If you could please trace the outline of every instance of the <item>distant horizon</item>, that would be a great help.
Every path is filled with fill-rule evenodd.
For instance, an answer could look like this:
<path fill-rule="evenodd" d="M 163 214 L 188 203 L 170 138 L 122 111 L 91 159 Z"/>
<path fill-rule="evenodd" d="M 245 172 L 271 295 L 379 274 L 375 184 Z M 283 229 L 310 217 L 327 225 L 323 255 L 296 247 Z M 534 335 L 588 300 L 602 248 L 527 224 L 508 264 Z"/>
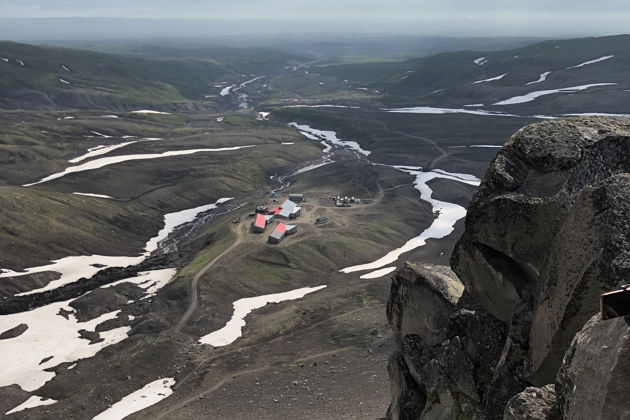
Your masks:
<path fill-rule="evenodd" d="M 281 19 L 273 20 L 247 19 L 158 18 L 112 17 L 44 17 L 0 18 L 0 39 L 20 42 L 45 41 L 69 41 L 76 40 L 85 41 L 171 39 L 197 39 L 213 37 L 234 37 L 238 38 L 291 36 L 297 38 L 312 36 L 323 38 L 346 37 L 412 37 L 435 38 L 510 38 L 561 39 L 626 35 L 630 30 L 617 32 L 614 28 L 606 31 L 587 30 L 573 31 L 563 31 L 556 28 L 543 32 L 533 33 L 529 31 L 518 32 L 518 28 L 501 31 L 502 28 L 474 29 L 463 27 L 456 31 L 445 28 L 400 24 L 394 29 L 389 24 L 373 25 L 342 24 L 313 20 L 300 22 L 298 30 L 294 21 Z"/>

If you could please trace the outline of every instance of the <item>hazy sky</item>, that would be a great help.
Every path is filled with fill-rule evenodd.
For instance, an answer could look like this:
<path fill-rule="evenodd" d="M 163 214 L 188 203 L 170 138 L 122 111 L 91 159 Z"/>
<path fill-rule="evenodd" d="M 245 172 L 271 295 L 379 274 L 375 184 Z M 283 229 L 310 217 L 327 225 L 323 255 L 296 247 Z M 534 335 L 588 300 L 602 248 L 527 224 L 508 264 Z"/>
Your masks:
<path fill-rule="evenodd" d="M 601 0 L 597 1 L 571 0 L 138 0 L 108 0 L 104 1 L 82 0 L 0 0 L 0 17 L 6 18 L 57 17 L 112 17 L 161 19 L 184 18 L 219 20 L 288 20 L 296 22 L 327 22 L 349 31 L 369 31 L 370 27 L 379 32 L 411 32 L 443 35 L 452 32 L 471 35 L 500 35 L 613 34 L 630 32 L 630 0 Z"/>

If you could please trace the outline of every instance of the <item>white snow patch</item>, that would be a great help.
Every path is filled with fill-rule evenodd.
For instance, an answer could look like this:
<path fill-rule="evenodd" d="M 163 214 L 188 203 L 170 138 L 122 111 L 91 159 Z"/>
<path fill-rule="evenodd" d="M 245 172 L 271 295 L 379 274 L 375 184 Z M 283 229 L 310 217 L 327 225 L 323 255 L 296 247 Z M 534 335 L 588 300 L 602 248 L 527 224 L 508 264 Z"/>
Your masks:
<path fill-rule="evenodd" d="M 571 87 L 556 89 L 539 91 L 531 92 L 522 96 L 518 96 L 501 101 L 494 104 L 495 105 L 508 105 L 524 103 L 533 101 L 539 97 L 553 94 L 562 93 L 574 93 L 594 87 L 617 85 L 617 83 L 598 83 L 596 84 L 591 84 Z"/>
<path fill-rule="evenodd" d="M 21 66 L 25 66 L 24 62 L 18 59 L 16 59 L 16 63 L 17 61 Z"/>
<path fill-rule="evenodd" d="M 548 72 L 541 73 L 538 80 L 526 83 L 525 86 L 530 85 L 540 83 L 546 80 L 549 75 L 550 73 L 551 75 L 551 71 L 546 71 Z"/>
<path fill-rule="evenodd" d="M 292 122 L 287 125 L 296 129 L 306 136 L 307 138 L 320 140 L 336 146 L 350 149 L 365 156 L 369 156 L 371 152 L 363 149 L 361 147 L 356 141 L 345 141 L 338 138 L 335 131 L 330 131 L 320 130 L 313 128 L 308 125 L 302 125 Z M 309 137 L 305 134 L 311 135 Z"/>
<path fill-rule="evenodd" d="M 220 95 L 222 96 L 226 96 L 235 92 L 238 96 L 238 104 L 239 108 L 248 108 L 248 103 L 247 101 L 248 95 L 244 93 L 239 93 L 239 91 L 255 81 L 263 78 L 266 76 L 258 76 L 246 81 L 239 84 L 240 85 L 235 85 L 229 86 L 221 90 Z"/>
<path fill-rule="evenodd" d="M 268 116 L 270 115 L 270 112 L 258 112 L 256 119 L 260 121 L 267 120 L 268 120 Z"/>
<path fill-rule="evenodd" d="M 254 82 L 260 79 L 264 78 L 264 76 L 257 76 L 259 77 L 255 77 L 240 84 L 236 89 L 236 90 L 241 89 Z"/>
<path fill-rule="evenodd" d="M 480 57 L 478 58 L 473 60 L 474 63 L 481 66 L 488 62 L 487 58 L 485 57 Z"/>
<path fill-rule="evenodd" d="M 52 281 L 44 287 L 19 294 L 17 296 L 53 290 L 66 284 L 72 283 L 84 277 L 89 279 L 98 272 L 104 269 L 114 267 L 126 267 L 139 264 L 147 258 L 158 248 L 158 244 L 163 240 L 177 227 L 196 219 L 199 214 L 215 208 L 219 205 L 231 200 L 233 198 L 220 198 L 215 203 L 164 215 L 164 221 L 165 225 L 156 236 L 148 240 L 143 253 L 137 256 L 105 256 L 101 255 L 81 256 L 72 256 L 53 261 L 49 265 L 29 268 L 20 272 L 16 272 L 9 270 L 3 270 L 0 274 L 0 278 L 18 277 L 35 273 L 48 272 L 56 272 L 61 274 L 60 278 Z"/>
<path fill-rule="evenodd" d="M 477 103 L 479 104 L 470 104 L 462 105 L 465 107 L 482 107 L 486 105 L 482 103 Z"/>
<path fill-rule="evenodd" d="M 62 65 L 62 69 L 67 71 L 70 72 L 70 70 L 66 65 Z"/>
<path fill-rule="evenodd" d="M 322 167 L 331 163 L 333 163 L 333 161 L 327 161 L 329 160 L 306 166 L 302 168 L 301 168 L 292 174 L 290 175 L 296 175 L 307 172 Z"/>
<path fill-rule="evenodd" d="M 169 268 L 165 269 L 155 270 L 150 271 L 140 272 L 137 276 L 124 279 L 102 286 L 101 288 L 109 288 L 124 283 L 131 283 L 140 286 L 146 286 L 141 288 L 143 289 L 145 294 L 140 300 L 143 300 L 156 295 L 159 290 L 171 282 L 171 281 L 177 273 L 177 270 L 173 268 Z"/>
<path fill-rule="evenodd" d="M 171 115 L 171 113 L 152 110 L 135 110 L 137 111 L 133 111 L 130 113 L 137 114 L 146 114 L 165 115 Z"/>
<path fill-rule="evenodd" d="M 411 239 L 401 247 L 390 252 L 381 258 L 373 262 L 344 268 L 340 272 L 347 273 L 368 270 L 376 270 L 393 263 L 403 254 L 425 245 L 428 239 L 442 239 L 453 232 L 455 223 L 466 216 L 466 209 L 456 204 L 437 200 L 432 197 L 432 190 L 426 183 L 437 178 L 449 179 L 467 184 L 476 186 L 480 185 L 480 180 L 472 175 L 446 172 L 442 170 L 436 170 L 428 172 L 424 172 L 419 168 L 404 166 L 392 166 L 399 170 L 415 176 L 415 187 L 420 191 L 421 199 L 430 203 L 433 207 L 433 211 L 439 213 L 429 228 L 416 237 Z"/>
<path fill-rule="evenodd" d="M 107 119 L 116 119 L 120 118 L 116 115 L 103 115 L 101 116 L 100 117 L 100 118 Z"/>
<path fill-rule="evenodd" d="M 106 154 L 112 151 L 126 146 L 132 144 L 139 142 L 137 141 L 132 141 L 126 142 L 120 144 L 108 146 L 100 145 L 96 147 L 88 149 L 88 152 L 78 157 L 69 160 L 68 162 L 73 163 L 77 163 L 90 158 Z"/>
<path fill-rule="evenodd" d="M 144 154 L 128 155 L 108 157 L 97 159 L 75 166 L 68 167 L 62 172 L 53 174 L 33 183 L 22 185 L 28 187 L 46 182 L 63 177 L 70 174 L 98 169 L 108 166 L 124 162 L 138 160 L 148 160 L 168 157 L 188 155 L 205 152 L 215 152 L 232 151 L 255 146 L 253 145 L 248 145 L 246 146 L 239 146 L 209 149 L 194 149 L 164 152 L 162 153 Z"/>
<path fill-rule="evenodd" d="M 232 86 L 228 86 L 222 89 L 220 93 L 220 96 L 226 96 L 230 94 L 232 89 L 236 87 L 236 85 L 230 85 Z"/>
<path fill-rule="evenodd" d="M 510 73 L 504 73 L 504 74 L 490 78 L 473 82 L 474 84 L 478 84 L 488 82 L 499 80 L 506 76 L 506 75 Z"/>
<path fill-rule="evenodd" d="M 71 84 L 70 82 L 62 78 L 59 78 L 59 81 L 64 84 Z"/>
<path fill-rule="evenodd" d="M 497 111 L 477 110 L 458 108 L 442 108 L 421 106 L 421 107 L 402 108 L 384 109 L 384 111 L 392 113 L 402 113 L 425 114 L 465 114 L 489 116 L 519 117 L 519 115 L 509 114 Z"/>
<path fill-rule="evenodd" d="M 90 132 L 94 134 L 96 136 L 103 138 L 112 138 L 112 136 L 106 135 L 96 131 L 90 130 Z"/>
<path fill-rule="evenodd" d="M 25 312 L 0 316 L 0 331 L 8 330 L 23 323 L 29 327 L 22 335 L 10 339 L 0 340 L 0 387 L 16 384 L 26 391 L 31 392 L 39 388 L 55 376 L 54 372 L 44 371 L 63 363 L 68 363 L 93 356 L 105 347 L 115 344 L 127 338 L 130 327 L 122 327 L 100 333 L 100 337 L 105 340 L 91 345 L 89 340 L 80 338 L 79 330 L 94 331 L 97 325 L 108 320 L 115 319 L 120 311 L 111 312 L 85 322 L 79 322 L 71 312 L 67 319 L 58 314 L 61 309 L 74 312 L 68 305 L 73 299 L 62 302 L 57 302 Z M 51 358 L 42 363 L 46 358 Z"/>
<path fill-rule="evenodd" d="M 319 104 L 317 105 L 289 105 L 284 107 L 289 108 L 336 108 L 355 109 L 360 109 L 360 107 L 356 106 L 335 105 L 325 104 Z"/>
<path fill-rule="evenodd" d="M 25 312 L 0 316 L 0 331 L 7 330 L 21 324 L 26 324 L 29 328 L 20 336 L 0 341 L 0 352 L 3 356 L 0 360 L 0 387 L 16 384 L 26 391 L 31 392 L 39 388 L 54 377 L 56 373 L 44 371 L 64 363 L 70 363 L 93 356 L 104 348 L 122 341 L 127 338 L 131 328 L 126 326 L 99 333 L 104 341 L 93 344 L 79 336 L 79 330 L 93 331 L 101 323 L 118 317 L 120 311 L 111 312 L 85 322 L 80 322 L 75 318 L 74 309 L 68 305 L 75 299 L 71 299 L 64 302 L 57 302 Z M 110 287 L 116 284 L 127 282 L 145 285 L 143 299 L 153 296 L 175 276 L 177 269 L 167 269 L 142 272 L 136 277 L 122 280 L 103 287 Z M 42 402 L 23 409 L 41 405 L 53 404 L 54 401 L 44 401 L 28 400 L 32 403 Z M 59 314 L 62 309 L 69 312 L 68 320 Z M 77 363 L 73 363 L 66 369 L 73 369 Z M 12 412 L 20 411 L 17 406 Z"/>
<path fill-rule="evenodd" d="M 360 276 L 361 279 L 373 279 L 385 276 L 395 271 L 397 267 L 387 267 L 382 269 L 371 272 Z"/>
<path fill-rule="evenodd" d="M 607 55 L 609 56 L 604 56 L 596 59 L 590 60 L 574 66 L 567 67 L 567 71 L 568 69 L 579 68 L 588 65 L 594 64 L 600 62 L 611 59 L 611 58 L 616 57 L 613 55 Z"/>
<path fill-rule="evenodd" d="M 73 116 L 67 116 L 62 119 L 67 120 L 71 120 L 76 118 Z"/>
<path fill-rule="evenodd" d="M 154 381 L 146 385 L 142 388 L 126 396 L 106 410 L 92 419 L 95 420 L 121 420 L 130 415 L 156 404 L 171 395 L 173 392 L 172 388 L 176 383 L 175 378 L 163 378 Z"/>
<path fill-rule="evenodd" d="M 199 343 L 204 344 L 208 344 L 216 347 L 229 345 L 242 335 L 242 329 L 246 324 L 245 317 L 254 310 L 261 308 L 271 303 L 279 303 L 285 301 L 299 299 L 310 293 L 312 293 L 327 287 L 323 285 L 316 287 L 306 287 L 287 292 L 240 299 L 233 303 L 234 312 L 232 317 L 224 327 L 200 338 Z"/>
<path fill-rule="evenodd" d="M 9 59 L 7 58 L 0 57 L 0 60 L 4 61 L 5 63 L 9 63 Z"/>
<path fill-rule="evenodd" d="M 35 407 L 51 405 L 59 402 L 53 399 L 45 398 L 34 395 L 24 402 L 18 406 L 6 412 L 5 415 L 16 413 L 28 409 L 35 408 Z"/>
<path fill-rule="evenodd" d="M 87 193 L 73 192 L 74 195 L 86 196 L 91 197 L 109 199 L 113 199 L 113 197 L 106 195 L 90 193 Z"/>

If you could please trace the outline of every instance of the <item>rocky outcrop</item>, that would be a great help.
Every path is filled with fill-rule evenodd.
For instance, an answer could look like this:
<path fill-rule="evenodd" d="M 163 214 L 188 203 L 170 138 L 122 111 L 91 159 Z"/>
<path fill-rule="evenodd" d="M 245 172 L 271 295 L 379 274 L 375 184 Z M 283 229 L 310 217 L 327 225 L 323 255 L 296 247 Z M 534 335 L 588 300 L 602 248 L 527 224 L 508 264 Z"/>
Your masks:
<path fill-rule="evenodd" d="M 559 405 L 565 419 L 585 419 L 598 420 L 630 418 L 630 317 L 602 321 L 598 314 L 588 321 L 584 327 L 575 337 L 565 356 L 557 379 L 556 388 Z"/>
<path fill-rule="evenodd" d="M 426 397 L 426 402 L 416 418 L 431 419 L 472 418 L 476 416 L 489 419 L 616 418 L 612 417 L 584 417 L 585 410 L 569 408 L 578 395 L 565 392 L 565 373 L 558 378 L 557 403 L 554 385 L 558 372 L 578 372 L 589 357 L 564 357 L 574 338 L 588 320 L 599 311 L 599 295 L 630 280 L 630 119 L 586 117 L 542 122 L 525 127 L 512 136 L 494 160 L 470 206 L 465 231 L 453 253 L 450 265 L 465 288 L 458 300 L 442 292 L 449 285 L 459 282 L 455 276 L 436 276 L 432 268 L 422 270 L 405 267 L 394 279 L 388 314 L 405 366 Z M 600 336 L 595 326 L 583 332 L 582 343 L 598 337 L 603 347 L 617 344 L 613 330 Z M 471 322 L 492 325 L 494 334 L 469 327 Z M 479 338 L 489 350 L 481 352 L 471 344 Z M 610 373 L 604 369 L 601 386 Z M 390 418 L 397 418 L 393 404 Z M 416 280 L 409 280 L 412 271 Z"/>
<path fill-rule="evenodd" d="M 559 420 L 562 418 L 557 404 L 555 388 L 553 385 L 548 385 L 542 388 L 529 387 L 520 393 L 510 399 L 505 409 L 503 420 Z"/>
<path fill-rule="evenodd" d="M 482 392 L 492 375 L 491 370 L 500 355 L 502 342 L 505 336 L 504 325 L 479 308 L 470 309 L 461 304 L 463 285 L 448 267 L 428 265 L 420 266 L 409 263 L 394 276 L 387 312 L 389 322 L 397 341 L 398 352 L 391 358 L 389 367 L 393 398 L 388 418 L 396 420 L 427 418 L 481 418 Z"/>

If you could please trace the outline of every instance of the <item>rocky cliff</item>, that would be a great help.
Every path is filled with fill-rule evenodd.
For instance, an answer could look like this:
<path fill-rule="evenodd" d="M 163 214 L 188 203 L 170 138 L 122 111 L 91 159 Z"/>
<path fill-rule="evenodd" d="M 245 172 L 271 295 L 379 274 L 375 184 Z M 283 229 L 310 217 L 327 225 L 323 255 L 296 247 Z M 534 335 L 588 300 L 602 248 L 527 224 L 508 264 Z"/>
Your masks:
<path fill-rule="evenodd" d="M 630 119 L 585 117 L 548 121 L 528 126 L 514 134 L 495 158 L 469 208 L 465 232 L 453 252 L 450 268 L 408 264 L 394 277 L 388 309 L 388 319 L 396 337 L 398 351 L 391 357 L 392 403 L 388 413 L 390 419 L 614 419 L 630 415 L 630 319 L 599 320 L 599 294 L 630 282 Z"/>

